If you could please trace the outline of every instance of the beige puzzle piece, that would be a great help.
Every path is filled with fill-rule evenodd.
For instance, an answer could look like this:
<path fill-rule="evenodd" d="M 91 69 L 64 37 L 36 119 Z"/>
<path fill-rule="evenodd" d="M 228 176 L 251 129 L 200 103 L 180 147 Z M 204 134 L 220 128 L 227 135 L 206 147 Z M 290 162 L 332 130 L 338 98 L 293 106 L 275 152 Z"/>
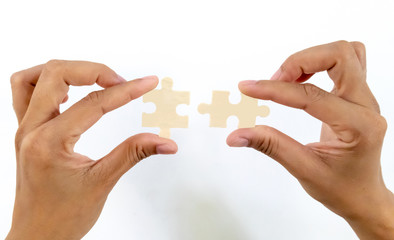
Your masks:
<path fill-rule="evenodd" d="M 247 128 L 255 126 L 256 118 L 257 116 L 264 117 L 268 116 L 269 112 L 269 108 L 266 106 L 258 106 L 258 100 L 247 96 L 243 94 L 241 96 L 241 101 L 237 104 L 231 104 L 229 101 L 229 92 L 225 91 L 213 91 L 212 98 L 212 104 L 206 104 L 204 103 L 199 105 L 198 111 L 202 114 L 210 113 L 210 127 L 216 127 L 225 128 L 227 125 L 227 118 L 230 116 L 237 116 L 239 120 L 238 128 Z"/>
<path fill-rule="evenodd" d="M 170 138 L 170 128 L 188 128 L 188 116 L 181 116 L 176 113 L 176 109 L 178 105 L 183 104 L 189 105 L 190 97 L 190 92 L 182 91 L 172 91 L 173 84 L 173 80 L 169 77 L 162 79 L 161 84 L 161 89 L 156 89 L 149 92 L 143 96 L 143 103 L 151 102 L 156 105 L 156 111 L 153 113 L 143 113 L 142 118 L 142 127 L 156 127 L 160 128 L 159 136 L 167 138 Z"/>

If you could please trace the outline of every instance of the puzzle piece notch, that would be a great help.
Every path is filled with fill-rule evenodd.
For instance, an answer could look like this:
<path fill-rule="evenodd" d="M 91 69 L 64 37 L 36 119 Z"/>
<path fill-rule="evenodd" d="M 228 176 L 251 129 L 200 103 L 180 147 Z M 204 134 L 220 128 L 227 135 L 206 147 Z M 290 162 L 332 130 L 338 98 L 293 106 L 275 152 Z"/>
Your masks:
<path fill-rule="evenodd" d="M 258 106 L 258 100 L 247 96 L 241 93 L 241 101 L 237 104 L 231 104 L 229 101 L 229 97 L 230 93 L 226 91 L 213 91 L 212 96 L 212 104 L 206 104 L 204 103 L 199 105 L 198 110 L 201 114 L 210 114 L 210 127 L 214 127 L 225 128 L 227 125 L 227 121 L 228 117 L 232 116 L 236 116 L 239 121 L 238 128 L 247 128 L 255 126 L 257 116 L 264 117 L 268 116 L 269 112 L 269 108 L 266 106 Z"/>
<path fill-rule="evenodd" d="M 188 128 L 188 116 L 181 116 L 176 113 L 176 109 L 178 105 L 183 104 L 189 105 L 190 99 L 190 92 L 182 91 L 172 91 L 173 84 L 173 80 L 167 77 L 161 80 L 161 89 L 156 89 L 149 92 L 143 96 L 143 103 L 151 102 L 156 105 L 156 111 L 152 113 L 142 113 L 142 127 L 159 127 L 160 129 L 159 136 L 167 138 L 170 138 L 170 128 Z"/>

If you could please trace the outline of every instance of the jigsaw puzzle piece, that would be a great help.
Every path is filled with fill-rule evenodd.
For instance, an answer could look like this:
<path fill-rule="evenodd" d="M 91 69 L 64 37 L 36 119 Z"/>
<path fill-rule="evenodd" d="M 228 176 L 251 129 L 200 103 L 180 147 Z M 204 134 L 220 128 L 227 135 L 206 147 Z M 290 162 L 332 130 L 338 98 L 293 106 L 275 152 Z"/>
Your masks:
<path fill-rule="evenodd" d="M 199 113 L 204 114 L 210 114 L 210 127 L 212 127 L 225 128 L 227 124 L 227 118 L 230 116 L 229 113 L 231 111 L 229 103 L 229 95 L 230 93 L 226 91 L 213 91 L 212 96 L 212 103 L 210 104 L 206 104 L 204 103 L 199 105 L 198 109 Z"/>
<path fill-rule="evenodd" d="M 183 91 L 172 91 L 173 83 L 172 78 L 164 78 L 161 83 L 161 89 L 156 89 L 149 92 L 143 96 L 143 103 L 151 102 L 156 105 L 156 111 L 153 113 L 142 113 L 142 127 L 156 127 L 160 128 L 159 136 L 169 138 L 170 136 L 170 128 L 188 128 L 188 116 L 181 116 L 176 113 L 176 109 L 178 105 L 183 104 L 189 104 L 190 98 L 190 93 Z"/>
<path fill-rule="evenodd" d="M 237 104 L 237 107 L 236 114 L 239 120 L 238 128 L 250 128 L 255 126 L 256 122 L 256 117 L 267 117 L 269 114 L 269 109 L 268 107 L 263 105 L 259 106 L 258 103 L 258 99 L 252 98 L 243 94 L 241 94 L 241 100 L 239 104 Z"/>
<path fill-rule="evenodd" d="M 258 106 L 258 100 L 247 96 L 241 93 L 241 101 L 237 104 L 231 104 L 229 101 L 229 97 L 230 93 L 226 91 L 213 91 L 212 96 L 212 104 L 206 104 L 204 103 L 199 105 L 198 110 L 201 114 L 210 114 L 210 127 L 216 127 L 225 128 L 227 125 L 227 121 L 228 117 L 232 116 L 236 116 L 239 121 L 238 127 L 243 128 L 254 127 L 255 125 L 257 115 L 258 116 L 264 117 L 268 116 L 269 112 L 269 108 L 266 106 Z"/>

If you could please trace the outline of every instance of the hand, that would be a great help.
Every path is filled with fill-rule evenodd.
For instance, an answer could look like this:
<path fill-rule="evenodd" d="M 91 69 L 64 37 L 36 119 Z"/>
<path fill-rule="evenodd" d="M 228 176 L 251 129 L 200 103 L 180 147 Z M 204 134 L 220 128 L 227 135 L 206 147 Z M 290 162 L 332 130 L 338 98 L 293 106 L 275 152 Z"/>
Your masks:
<path fill-rule="evenodd" d="M 94 161 L 73 151 L 74 146 L 82 134 L 106 113 L 119 107 L 155 88 L 158 82 L 157 77 L 147 77 L 127 82 L 106 66 L 89 62 L 76 62 L 53 60 L 44 65 L 37 66 L 14 74 L 11 79 L 14 107 L 19 124 L 15 142 L 17 165 L 17 185 L 12 226 L 7 239 L 80 239 L 92 228 L 100 214 L 108 195 L 121 176 L 142 159 L 154 154 L 171 154 L 177 152 L 177 146 L 172 140 L 164 139 L 152 134 L 139 134 L 128 139 L 100 160 Z M 58 105 L 67 100 L 68 85 L 91 85 L 96 83 L 104 88 L 104 90 L 93 92 L 60 114 Z"/>
<path fill-rule="evenodd" d="M 303 145 L 286 135 L 268 126 L 259 126 L 249 129 L 240 129 L 235 131 L 228 137 L 227 142 L 230 146 L 239 147 L 248 146 L 256 149 L 276 160 L 288 170 L 293 176 L 297 178 L 307 193 L 337 214 L 345 218 L 361 239 L 394 239 L 394 196 L 385 186 L 381 172 L 380 158 L 382 145 L 387 125 L 385 120 L 380 114 L 379 107 L 366 82 L 366 62 L 365 49 L 362 43 L 341 41 L 304 50 L 289 57 L 270 81 L 245 81 L 238 84 L 241 92 L 252 97 L 276 102 L 291 107 L 301 109 L 323 122 L 320 142 Z M 311 84 L 300 84 L 310 78 L 313 74 L 326 69 L 335 86 L 331 93 L 325 91 Z"/>

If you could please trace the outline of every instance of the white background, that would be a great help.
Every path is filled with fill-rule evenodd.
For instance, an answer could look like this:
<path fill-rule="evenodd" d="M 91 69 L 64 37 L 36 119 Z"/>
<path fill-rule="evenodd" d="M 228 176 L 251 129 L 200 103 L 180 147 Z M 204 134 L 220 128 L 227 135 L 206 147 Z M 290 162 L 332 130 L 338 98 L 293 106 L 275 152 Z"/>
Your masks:
<path fill-rule="evenodd" d="M 225 137 L 238 126 L 236 117 L 229 118 L 227 129 L 208 128 L 209 116 L 197 113 L 197 105 L 203 102 L 210 103 L 212 90 L 228 90 L 232 92 L 231 102 L 236 103 L 240 98 L 236 85 L 240 80 L 269 78 L 290 54 L 311 46 L 343 39 L 365 42 L 368 53 L 368 81 L 381 106 L 382 114 L 387 118 L 389 126 L 382 157 L 383 173 L 388 188 L 394 189 L 394 135 L 393 131 L 394 121 L 392 93 L 394 85 L 394 62 L 393 1 L 345 1 L 341 0 L 319 1 L 314 0 L 226 1 L 209 0 L 189 1 L 165 1 L 155 0 L 133 1 L 74 1 L 1 1 L 0 6 L 0 107 L 1 111 L 0 126 L 0 236 L 5 237 L 10 227 L 15 187 L 15 161 L 13 140 L 17 125 L 13 114 L 9 78 L 13 72 L 54 59 L 87 60 L 105 63 L 127 79 L 155 74 L 162 78 L 168 75 L 174 79 L 174 89 L 191 91 L 191 105 L 181 107 L 180 112 L 189 115 L 189 129 L 172 129 L 172 138 L 179 144 L 179 152 L 174 156 L 155 156 L 141 162 L 123 177 L 110 195 L 101 217 L 84 239 L 194 240 L 241 239 L 357 239 L 346 222 L 309 197 L 294 178 L 273 160 L 250 149 L 230 149 L 225 143 Z M 75 149 L 95 159 L 102 157 L 118 144 L 131 135 L 142 132 L 158 132 L 157 128 L 141 128 L 141 112 L 154 110 L 153 104 L 145 104 L 139 99 L 108 114 L 84 135 Z M 271 108 L 271 114 L 266 118 L 258 118 L 258 123 L 272 125 L 303 143 L 318 141 L 320 123 L 302 111 L 291 109 L 269 102 L 261 102 Z M 84 96 L 97 87 L 71 88 L 70 100 L 63 109 Z M 329 91 L 331 83 L 325 74 L 318 74 L 310 81 Z"/>

